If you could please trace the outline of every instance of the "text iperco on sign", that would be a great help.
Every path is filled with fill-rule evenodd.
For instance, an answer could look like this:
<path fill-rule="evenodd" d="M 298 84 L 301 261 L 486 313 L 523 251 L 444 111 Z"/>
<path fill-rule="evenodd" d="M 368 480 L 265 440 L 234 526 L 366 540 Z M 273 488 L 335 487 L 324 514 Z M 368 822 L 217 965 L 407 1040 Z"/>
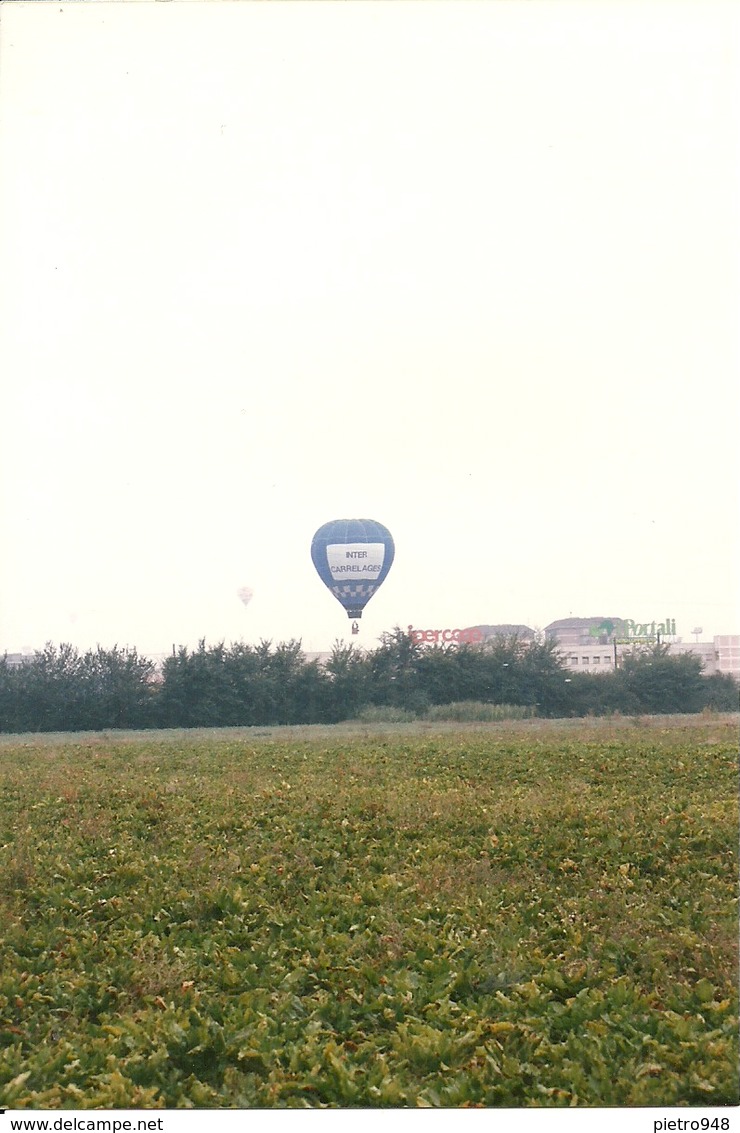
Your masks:
<path fill-rule="evenodd" d="M 412 642 L 419 644 L 424 643 L 466 643 L 470 644 L 483 642 L 483 633 L 476 627 L 464 629 L 420 630 L 408 625 L 408 634 Z"/>

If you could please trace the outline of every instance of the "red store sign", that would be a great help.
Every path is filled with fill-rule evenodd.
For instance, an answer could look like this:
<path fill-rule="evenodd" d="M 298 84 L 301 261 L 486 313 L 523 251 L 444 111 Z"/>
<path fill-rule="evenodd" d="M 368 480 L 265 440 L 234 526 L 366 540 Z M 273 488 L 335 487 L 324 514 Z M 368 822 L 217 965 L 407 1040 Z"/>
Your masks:
<path fill-rule="evenodd" d="M 411 641 L 418 644 L 427 643 L 437 644 L 442 643 L 453 643 L 468 644 L 479 643 L 484 640 L 482 632 L 479 628 L 431 630 L 433 629 L 420 630 L 408 625 L 408 633 Z"/>

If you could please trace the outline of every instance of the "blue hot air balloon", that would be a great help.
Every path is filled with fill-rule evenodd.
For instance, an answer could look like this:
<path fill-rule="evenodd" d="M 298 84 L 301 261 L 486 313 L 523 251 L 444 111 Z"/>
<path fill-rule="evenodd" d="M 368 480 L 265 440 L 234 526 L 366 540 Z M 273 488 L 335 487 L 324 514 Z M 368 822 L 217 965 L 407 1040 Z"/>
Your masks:
<path fill-rule="evenodd" d="M 365 606 L 387 576 L 394 559 L 395 548 L 392 536 L 387 528 L 372 519 L 339 519 L 324 524 L 314 535 L 311 547 L 311 556 L 319 576 L 346 611 L 349 618 L 360 619 Z M 357 627 L 353 625 L 353 632 L 357 632 Z"/>

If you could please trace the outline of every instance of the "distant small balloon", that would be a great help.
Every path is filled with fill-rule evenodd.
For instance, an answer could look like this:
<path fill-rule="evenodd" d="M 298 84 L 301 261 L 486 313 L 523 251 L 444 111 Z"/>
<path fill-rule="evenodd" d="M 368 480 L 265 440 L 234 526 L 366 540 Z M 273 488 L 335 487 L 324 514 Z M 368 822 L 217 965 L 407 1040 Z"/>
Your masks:
<path fill-rule="evenodd" d="M 253 590 L 249 587 L 240 587 L 237 591 L 237 595 L 240 600 L 245 606 L 249 604 L 253 596 Z"/>

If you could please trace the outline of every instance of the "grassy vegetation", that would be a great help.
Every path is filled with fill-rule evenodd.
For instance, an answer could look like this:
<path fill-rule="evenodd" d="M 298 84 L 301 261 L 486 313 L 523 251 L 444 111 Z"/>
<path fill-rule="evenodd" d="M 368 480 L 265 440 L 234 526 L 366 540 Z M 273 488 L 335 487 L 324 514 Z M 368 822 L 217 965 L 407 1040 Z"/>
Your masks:
<path fill-rule="evenodd" d="M 359 723 L 408 723 L 418 720 L 437 722 L 475 723 L 527 719 L 532 718 L 534 714 L 531 708 L 519 705 L 493 704 L 476 701 L 463 701 L 431 706 L 419 713 L 395 706 L 366 706 L 356 715 Z"/>
<path fill-rule="evenodd" d="M 713 1105 L 737 1103 L 737 718 L 706 717 L 607 722 L 514 721 L 488 725 L 412 724 L 322 728 L 6 738 L 0 745 L 2 809 L 0 836 L 0 1106 L 23 1108 L 95 1107 Z"/>
<path fill-rule="evenodd" d="M 521 705 L 494 704 L 473 701 L 463 701 L 433 706 L 426 711 L 423 718 L 432 721 L 479 722 L 495 722 L 512 719 L 526 719 L 535 715 L 532 709 Z"/>

